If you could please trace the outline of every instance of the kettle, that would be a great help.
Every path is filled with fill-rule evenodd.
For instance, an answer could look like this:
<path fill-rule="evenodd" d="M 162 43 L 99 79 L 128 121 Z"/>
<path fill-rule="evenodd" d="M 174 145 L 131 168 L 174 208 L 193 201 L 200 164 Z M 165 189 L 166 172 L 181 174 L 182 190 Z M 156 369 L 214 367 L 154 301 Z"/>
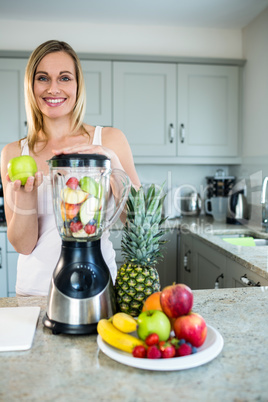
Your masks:
<path fill-rule="evenodd" d="M 228 223 L 235 224 L 242 224 L 249 219 L 249 210 L 247 200 L 243 192 L 244 191 L 240 191 L 230 195 L 228 199 L 228 205 L 226 222 Z"/>
<path fill-rule="evenodd" d="M 181 212 L 183 216 L 197 216 L 200 214 L 201 208 L 201 199 L 200 195 L 196 192 L 190 192 L 192 193 L 185 194 L 181 199 Z"/>

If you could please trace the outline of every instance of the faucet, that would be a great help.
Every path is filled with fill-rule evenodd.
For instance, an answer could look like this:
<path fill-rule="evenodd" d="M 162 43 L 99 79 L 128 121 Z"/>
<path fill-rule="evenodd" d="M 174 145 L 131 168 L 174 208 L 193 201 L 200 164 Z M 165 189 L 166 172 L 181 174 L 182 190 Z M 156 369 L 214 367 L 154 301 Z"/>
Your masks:
<path fill-rule="evenodd" d="M 262 213 L 262 225 L 264 228 L 265 232 L 268 232 L 268 203 L 267 192 L 268 176 L 266 176 L 263 181 L 261 193 L 261 197 Z"/>

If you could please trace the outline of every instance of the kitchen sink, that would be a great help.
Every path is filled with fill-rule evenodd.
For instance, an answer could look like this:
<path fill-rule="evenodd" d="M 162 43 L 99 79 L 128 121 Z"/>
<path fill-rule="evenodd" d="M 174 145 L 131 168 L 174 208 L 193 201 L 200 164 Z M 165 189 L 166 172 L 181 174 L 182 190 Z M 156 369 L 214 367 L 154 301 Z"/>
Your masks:
<path fill-rule="evenodd" d="M 221 234 L 217 236 L 221 237 L 224 241 L 231 243 L 232 245 L 232 240 L 234 245 L 239 245 L 248 247 L 251 246 L 268 246 L 268 238 L 258 238 L 253 235 L 249 234 L 243 234 L 239 233 L 241 234 Z M 241 239 L 241 241 L 238 240 Z"/>

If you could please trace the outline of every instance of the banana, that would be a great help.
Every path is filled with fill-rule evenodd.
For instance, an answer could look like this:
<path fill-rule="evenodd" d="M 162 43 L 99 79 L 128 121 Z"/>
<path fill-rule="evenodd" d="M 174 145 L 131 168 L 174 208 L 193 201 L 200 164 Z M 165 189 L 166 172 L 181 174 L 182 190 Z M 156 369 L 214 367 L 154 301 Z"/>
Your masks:
<path fill-rule="evenodd" d="M 137 322 L 134 317 L 122 312 L 118 312 L 120 313 L 116 313 L 112 318 L 112 322 L 115 327 L 119 330 L 125 333 L 128 333 L 133 332 L 136 330 L 137 326 Z"/>
<path fill-rule="evenodd" d="M 101 319 L 98 323 L 97 327 L 97 331 L 104 341 L 110 345 L 125 352 L 132 353 L 135 346 L 140 345 L 144 345 L 143 341 L 131 335 L 122 332 L 117 329 L 109 320 L 105 319 Z"/>

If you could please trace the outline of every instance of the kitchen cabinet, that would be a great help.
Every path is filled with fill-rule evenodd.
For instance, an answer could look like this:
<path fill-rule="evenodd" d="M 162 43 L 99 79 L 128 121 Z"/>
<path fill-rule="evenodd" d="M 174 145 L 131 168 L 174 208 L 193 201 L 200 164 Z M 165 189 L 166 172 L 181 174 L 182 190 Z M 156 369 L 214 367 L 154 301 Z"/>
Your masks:
<path fill-rule="evenodd" d="M 268 286 L 268 281 L 251 270 L 246 268 L 229 257 L 198 239 L 190 233 L 180 233 L 180 248 L 179 253 L 178 276 L 180 282 L 184 283 L 194 289 L 232 288 L 247 286 Z"/>
<path fill-rule="evenodd" d="M 226 287 L 226 257 L 216 250 L 197 239 L 190 233 L 181 233 L 180 238 L 179 264 L 178 266 L 180 282 L 186 284 L 192 289 L 211 289 L 215 288 L 215 283 L 220 288 Z"/>
<path fill-rule="evenodd" d="M 255 273 L 247 269 L 237 262 L 227 258 L 227 280 L 226 287 L 234 288 L 243 287 L 266 286 L 268 286 L 268 280 L 266 280 L 262 277 Z"/>
<path fill-rule="evenodd" d="M 16 285 L 17 269 L 17 265 L 18 253 L 14 249 L 10 242 L 8 241 L 6 232 L 0 232 L 0 297 L 12 297 L 16 295 L 15 287 Z"/>
<path fill-rule="evenodd" d="M 0 108 L 0 152 L 6 144 L 18 140 L 26 135 L 26 114 L 24 104 L 24 80 L 25 68 L 27 63 L 27 59 L 0 59 L 0 85 L 1 89 Z"/>
<path fill-rule="evenodd" d="M 85 81 L 87 100 L 86 105 L 85 122 L 94 126 L 98 125 L 105 126 L 112 126 L 112 102 L 111 61 L 101 61 L 81 60 L 82 67 Z"/>
<path fill-rule="evenodd" d="M 178 77 L 178 119 L 177 124 L 179 135 L 177 146 L 177 154 L 180 156 L 196 156 L 209 157 L 238 156 L 239 110 L 239 68 L 234 66 L 191 65 L 180 64 L 177 71 Z"/>
<path fill-rule="evenodd" d="M 215 283 L 220 288 L 226 288 L 226 258 L 224 255 L 207 245 L 195 238 L 194 237 L 192 247 L 194 258 L 194 263 L 196 267 L 197 275 L 197 289 L 210 289 L 215 288 Z"/>
<path fill-rule="evenodd" d="M 205 158 L 207 164 L 211 160 L 206 158 L 225 157 L 238 157 L 239 125 L 239 67 L 235 66 L 203 65 L 191 64 L 115 62 L 113 72 L 114 93 L 113 104 L 113 124 L 124 131 L 131 146 L 134 157 L 146 156 L 151 157 L 175 157 L 186 162 L 191 157 Z"/>
<path fill-rule="evenodd" d="M 193 244 L 193 239 L 191 233 L 185 233 L 181 232 L 179 239 L 179 252 L 178 276 L 179 282 L 188 285 L 192 289 L 197 289 L 197 273 L 196 264 L 194 263 Z"/>
<path fill-rule="evenodd" d="M 113 125 L 124 132 L 129 142 L 134 156 L 176 156 L 176 151 L 175 138 L 176 126 L 176 65 L 165 63 L 113 62 Z"/>
<path fill-rule="evenodd" d="M 178 234 L 178 230 L 167 230 L 162 238 L 167 241 L 163 248 L 163 260 L 159 262 L 156 266 L 156 268 L 159 274 L 161 289 L 168 285 L 170 285 L 174 282 L 177 282 L 177 252 Z M 112 241 L 116 254 L 116 261 L 118 270 L 124 261 L 121 251 L 122 230 L 110 230 L 110 240 Z"/>
<path fill-rule="evenodd" d="M 122 130 L 128 138 L 136 163 L 219 163 L 219 159 L 224 163 L 238 162 L 239 136 L 239 95 L 240 91 L 239 66 L 195 64 L 185 64 L 173 62 L 155 62 L 92 60 L 81 59 L 84 74 L 87 96 L 85 122 L 92 125 L 113 126 Z M 27 59 L 19 58 L 0 58 L 0 81 L 2 92 L 0 107 L 0 150 L 9 142 L 15 141 L 25 136 L 27 132 L 23 82 Z"/>

